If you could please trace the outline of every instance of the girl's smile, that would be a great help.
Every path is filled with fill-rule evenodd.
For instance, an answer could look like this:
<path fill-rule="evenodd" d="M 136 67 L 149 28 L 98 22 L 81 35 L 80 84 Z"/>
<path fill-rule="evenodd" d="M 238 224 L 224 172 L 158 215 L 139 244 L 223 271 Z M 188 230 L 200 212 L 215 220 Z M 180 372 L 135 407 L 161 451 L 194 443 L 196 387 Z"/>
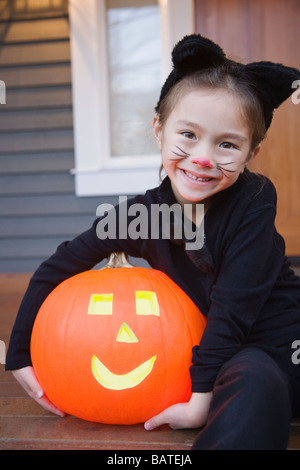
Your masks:
<path fill-rule="evenodd" d="M 211 196 L 231 186 L 238 178 L 251 158 L 258 152 L 258 148 L 251 152 L 251 131 L 241 110 L 241 105 L 235 96 L 222 89 L 202 89 L 189 92 L 179 99 L 164 125 L 161 125 L 157 116 L 154 119 L 153 125 L 155 138 L 162 153 L 162 164 L 171 181 L 175 196 L 180 203 L 204 201 L 208 204 Z"/>

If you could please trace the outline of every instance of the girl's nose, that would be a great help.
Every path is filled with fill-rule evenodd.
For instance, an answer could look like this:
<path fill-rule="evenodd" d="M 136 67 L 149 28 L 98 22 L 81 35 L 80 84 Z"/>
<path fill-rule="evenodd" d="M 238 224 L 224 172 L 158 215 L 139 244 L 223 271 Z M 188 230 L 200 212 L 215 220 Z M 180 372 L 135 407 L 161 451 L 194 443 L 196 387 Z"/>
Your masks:
<path fill-rule="evenodd" d="M 214 166 L 210 161 L 209 159 L 200 157 L 202 158 L 194 158 L 190 161 L 193 163 L 194 163 L 198 164 L 201 167 L 207 167 L 212 169 Z"/>

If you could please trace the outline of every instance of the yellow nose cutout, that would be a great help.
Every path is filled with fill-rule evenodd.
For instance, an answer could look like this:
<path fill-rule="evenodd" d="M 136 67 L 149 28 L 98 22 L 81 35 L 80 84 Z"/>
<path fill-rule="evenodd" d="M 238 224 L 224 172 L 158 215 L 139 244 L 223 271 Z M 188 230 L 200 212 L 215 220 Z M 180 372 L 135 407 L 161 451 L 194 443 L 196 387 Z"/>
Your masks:
<path fill-rule="evenodd" d="M 131 328 L 129 327 L 127 323 L 123 322 L 121 326 L 117 336 L 116 341 L 126 343 L 135 343 L 139 342 L 135 334 Z"/>

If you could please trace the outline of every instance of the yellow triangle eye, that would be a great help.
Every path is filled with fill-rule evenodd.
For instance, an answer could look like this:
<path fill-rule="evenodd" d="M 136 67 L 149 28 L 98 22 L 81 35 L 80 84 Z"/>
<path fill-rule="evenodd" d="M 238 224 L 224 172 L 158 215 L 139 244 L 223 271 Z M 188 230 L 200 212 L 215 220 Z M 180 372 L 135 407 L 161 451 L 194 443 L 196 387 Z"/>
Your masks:
<path fill-rule="evenodd" d="M 131 343 L 135 343 L 139 342 L 135 334 L 131 328 L 124 322 L 121 326 L 119 331 L 117 337 L 116 341 L 120 342 Z"/>

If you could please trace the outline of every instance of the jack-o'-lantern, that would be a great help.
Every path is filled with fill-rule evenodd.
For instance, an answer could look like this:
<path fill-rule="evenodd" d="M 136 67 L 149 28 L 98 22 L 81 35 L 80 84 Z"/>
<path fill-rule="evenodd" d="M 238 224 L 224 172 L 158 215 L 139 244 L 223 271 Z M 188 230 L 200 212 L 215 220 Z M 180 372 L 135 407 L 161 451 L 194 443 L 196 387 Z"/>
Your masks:
<path fill-rule="evenodd" d="M 199 343 L 206 324 L 205 318 L 189 297 L 165 274 L 156 269 L 123 266 L 89 271 L 74 276 L 60 284 L 47 298 L 41 307 L 34 325 L 31 343 L 32 362 L 39 381 L 50 401 L 67 413 L 86 420 L 114 424 L 131 424 L 143 422 L 175 403 L 188 401 L 191 395 L 191 387 L 189 371 L 193 346 Z"/>

